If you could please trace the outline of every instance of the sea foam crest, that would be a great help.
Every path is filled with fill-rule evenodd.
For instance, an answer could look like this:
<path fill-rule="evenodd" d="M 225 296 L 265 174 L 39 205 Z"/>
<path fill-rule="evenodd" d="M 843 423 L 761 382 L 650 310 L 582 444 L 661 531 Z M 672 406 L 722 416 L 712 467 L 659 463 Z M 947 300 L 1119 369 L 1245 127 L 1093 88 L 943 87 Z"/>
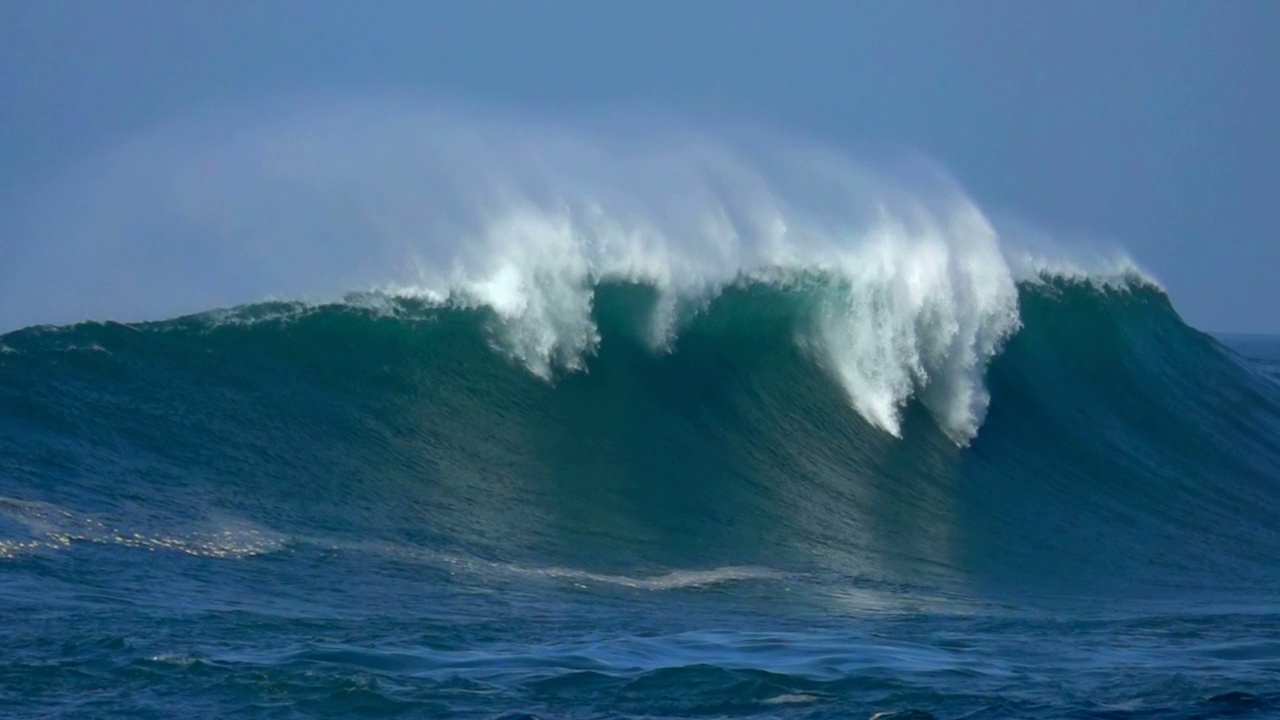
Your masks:
<path fill-rule="evenodd" d="M 956 187 L 931 170 L 917 183 L 870 170 L 830 151 L 775 137 L 741 136 L 735 142 L 668 127 L 641 134 L 445 115 L 410 103 L 383 100 L 296 110 L 215 133 L 169 132 L 135 140 L 105 154 L 31 205 L 51 210 L 24 225 L 33 245 L 1 277 L 3 325 L 82 320 L 90 307 L 96 319 L 148 319 L 277 297 L 325 302 L 364 289 L 491 308 L 502 326 L 494 341 L 542 378 L 580 369 L 601 340 L 592 320 L 593 287 L 610 280 L 642 281 L 659 291 L 650 340 L 658 352 L 679 333 L 678 307 L 703 300 L 744 277 L 776 282 L 807 273 L 826 277 L 809 326 L 795 339 L 843 386 L 853 407 L 871 424 L 899 435 L 902 407 L 915 397 L 959 445 L 973 439 L 986 411 L 985 367 L 1018 324 L 1016 274 L 991 223 Z"/>

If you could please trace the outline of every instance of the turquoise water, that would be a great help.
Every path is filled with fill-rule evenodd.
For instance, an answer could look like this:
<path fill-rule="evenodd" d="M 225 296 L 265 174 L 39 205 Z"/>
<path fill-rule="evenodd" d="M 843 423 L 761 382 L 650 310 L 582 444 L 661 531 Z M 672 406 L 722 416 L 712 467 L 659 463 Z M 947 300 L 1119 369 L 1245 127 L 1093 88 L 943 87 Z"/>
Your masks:
<path fill-rule="evenodd" d="M 975 436 L 958 435 L 934 395 L 945 375 L 906 402 L 896 427 L 874 422 L 803 340 L 829 289 L 744 281 L 684 314 L 666 347 L 646 340 L 657 291 L 642 284 L 598 285 L 592 311 L 600 342 L 581 361 L 532 372 L 504 345 L 500 317 L 482 307 L 388 297 L 327 305 L 265 304 L 153 323 L 28 328 L 0 338 L 0 715 L 19 717 L 514 717 L 1007 718 L 1268 718 L 1280 713 L 1280 338 L 1209 336 L 1183 324 L 1161 290 L 1134 278 L 1116 285 L 1048 277 L 1018 285 L 1019 326 L 977 378 L 991 399 Z"/>

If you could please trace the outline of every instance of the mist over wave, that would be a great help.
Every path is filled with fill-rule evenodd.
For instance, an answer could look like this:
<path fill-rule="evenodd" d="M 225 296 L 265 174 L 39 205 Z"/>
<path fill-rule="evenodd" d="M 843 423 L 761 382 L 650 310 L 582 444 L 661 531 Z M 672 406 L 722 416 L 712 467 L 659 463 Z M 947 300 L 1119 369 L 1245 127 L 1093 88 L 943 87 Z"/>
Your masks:
<path fill-rule="evenodd" d="M 496 342 L 538 377 L 581 369 L 601 340 L 591 313 L 600 282 L 640 282 L 658 292 L 645 324 L 650 347 L 668 347 L 684 319 L 736 282 L 819 287 L 793 340 L 837 380 L 860 416 L 891 434 L 900 434 L 902 408 L 914 397 L 924 403 L 955 443 L 968 443 L 979 429 L 990 400 L 981 376 L 1019 322 L 1017 281 L 1068 273 L 1115 279 L 1137 273 L 1124 258 L 1084 267 L 1048 262 L 1015 239 L 1005 237 L 941 170 L 921 158 L 875 169 L 818 146 L 764 132 L 730 131 L 714 135 L 675 123 L 543 123 L 460 112 L 396 98 L 297 106 L 283 111 L 176 125 L 112 148 L 36 196 L 18 226 L 18 253 L 0 272 L 0 328 L 95 319 L 149 320 L 269 299 L 326 302 L 362 291 L 493 310 L 503 325 Z"/>

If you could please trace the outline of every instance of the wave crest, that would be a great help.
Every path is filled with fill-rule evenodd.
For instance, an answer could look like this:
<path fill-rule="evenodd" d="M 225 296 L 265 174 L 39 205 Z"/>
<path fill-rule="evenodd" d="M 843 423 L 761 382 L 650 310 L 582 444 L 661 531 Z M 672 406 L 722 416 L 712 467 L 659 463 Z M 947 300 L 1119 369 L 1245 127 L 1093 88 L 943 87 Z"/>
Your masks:
<path fill-rule="evenodd" d="M 327 301 L 359 289 L 492 309 L 501 327 L 495 342 L 541 378 L 582 368 L 601 340 L 591 315 L 600 283 L 637 281 L 657 290 L 645 335 L 654 350 L 668 346 L 684 318 L 735 282 L 764 278 L 789 283 L 810 274 L 824 279 L 798 340 L 837 379 L 862 417 L 891 434 L 900 434 L 902 407 L 918 397 L 956 443 L 972 440 L 987 409 L 984 369 L 1019 323 L 1016 281 L 1041 264 L 1014 257 L 989 220 L 938 168 L 917 162 L 905 172 L 879 172 L 822 148 L 779 137 L 741 133 L 729 140 L 669 126 L 620 139 L 603 128 L 570 128 L 446 114 L 415 103 L 385 99 L 294 110 L 211 130 L 186 127 L 136 139 L 100 157 L 44 196 L 26 225 L 27 250 L 0 277 L 0 326 L 96 319 L 152 319 L 273 298 Z"/>

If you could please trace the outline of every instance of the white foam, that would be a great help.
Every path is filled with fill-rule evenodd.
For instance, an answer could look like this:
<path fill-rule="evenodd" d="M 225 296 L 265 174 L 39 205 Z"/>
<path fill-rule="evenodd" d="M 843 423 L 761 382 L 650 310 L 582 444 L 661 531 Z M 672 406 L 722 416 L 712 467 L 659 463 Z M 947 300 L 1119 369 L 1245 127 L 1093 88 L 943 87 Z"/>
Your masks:
<path fill-rule="evenodd" d="M 806 704 L 816 702 L 822 699 L 820 696 L 804 693 L 784 693 L 779 695 L 765 700 L 763 703 L 771 705 L 785 705 Z"/>
<path fill-rule="evenodd" d="M 62 352 L 81 352 L 90 353 L 111 354 L 108 350 L 98 343 L 91 343 L 87 345 L 70 344 L 62 348 Z"/>
<path fill-rule="evenodd" d="M 53 504 L 5 497 L 0 497 L 0 514 L 24 526 L 32 537 L 22 539 L 0 539 L 0 559 L 12 559 L 22 555 L 40 551 L 69 549 L 79 543 L 114 545 L 141 550 L 177 552 L 201 557 L 239 559 L 280 551 L 285 545 L 285 537 L 245 521 L 224 521 L 192 531 L 180 532 L 161 531 L 130 527 L 123 523 L 80 513 Z"/>
<path fill-rule="evenodd" d="M 1005 217 L 995 221 L 1002 241 L 1002 248 L 1012 272 L 1020 282 L 1041 282 L 1053 279 L 1064 279 L 1091 284 L 1101 289 L 1114 290 L 1126 290 L 1138 284 L 1164 291 L 1159 283 L 1149 271 L 1141 267 L 1114 241 L 1104 241 L 1088 237 L 1073 237 L 1066 243 L 1024 223 Z"/>
<path fill-rule="evenodd" d="M 332 551 L 381 555 L 409 562 L 422 563 L 445 568 L 451 573 L 464 573 L 485 576 L 555 580 L 579 586 L 606 585 L 653 592 L 699 589 L 739 582 L 787 579 L 788 574 L 768 567 L 731 565 L 704 569 L 678 569 L 651 575 L 630 575 L 605 573 L 560 566 L 534 565 L 486 560 L 471 556 L 443 552 L 419 546 L 375 541 L 344 541 L 328 538 L 293 536 L 289 541 L 296 546 L 310 546 Z"/>
<path fill-rule="evenodd" d="M 677 570 L 654 576 L 638 576 L 598 573 L 571 568 L 553 567 L 535 567 L 507 564 L 495 567 L 506 573 L 562 580 L 580 584 L 612 585 L 634 589 L 652 591 L 662 591 L 694 589 L 750 580 L 776 579 L 782 577 L 781 573 L 767 568 L 748 566 L 729 566 L 703 570 Z"/>
<path fill-rule="evenodd" d="M 26 252 L 0 274 L 0 327 L 105 315 L 117 319 L 155 319 L 277 297 L 306 301 L 337 300 L 364 289 L 492 308 L 502 326 L 494 342 L 542 378 L 580 369 L 601 340 L 592 320 L 593 286 L 604 280 L 643 280 L 661 292 L 649 339 L 656 350 L 670 344 L 677 302 L 706 296 L 742 277 L 801 270 L 833 277 L 811 331 L 798 338 L 843 386 L 852 405 L 869 423 L 900 435 L 902 407 L 917 397 L 959 445 L 973 439 L 987 407 L 984 368 L 1018 324 L 1015 280 L 1046 268 L 1018 255 L 1017 263 L 981 211 L 939 173 L 926 174 L 927 182 L 894 180 L 828 151 L 778 137 L 726 140 L 668 127 L 621 138 L 604 128 L 570 128 L 453 114 L 398 99 L 309 107 L 201 133 L 182 126 L 111 149 L 30 205 L 46 212 L 25 218 Z"/>

